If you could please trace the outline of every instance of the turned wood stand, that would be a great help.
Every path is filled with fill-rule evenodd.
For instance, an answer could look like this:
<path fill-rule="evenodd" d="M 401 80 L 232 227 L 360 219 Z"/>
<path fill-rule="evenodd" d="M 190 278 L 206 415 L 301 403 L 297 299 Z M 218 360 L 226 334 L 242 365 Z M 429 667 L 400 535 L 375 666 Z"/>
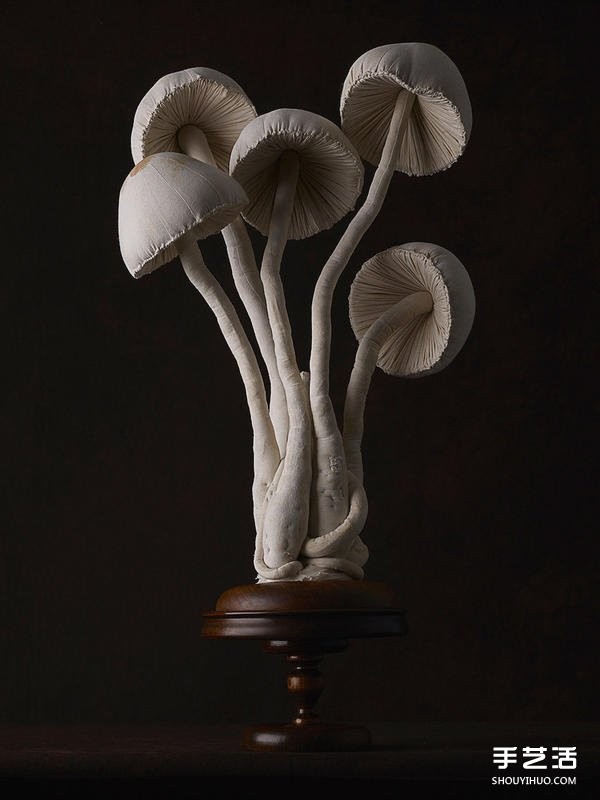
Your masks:
<path fill-rule="evenodd" d="M 369 730 L 364 726 L 321 721 L 316 710 L 316 705 L 324 687 L 324 679 L 318 667 L 325 654 L 346 650 L 349 639 L 401 635 L 406 634 L 406 621 L 395 591 L 388 585 L 376 581 L 286 581 L 238 586 L 227 590 L 218 599 L 215 611 L 204 613 L 201 632 L 206 638 L 260 639 L 266 652 L 284 654 L 289 666 L 287 687 L 296 709 L 292 720 L 288 723 L 254 726 L 246 731 L 243 742 L 245 750 L 268 751 L 337 751 L 360 750 L 370 747 L 371 739 Z"/>

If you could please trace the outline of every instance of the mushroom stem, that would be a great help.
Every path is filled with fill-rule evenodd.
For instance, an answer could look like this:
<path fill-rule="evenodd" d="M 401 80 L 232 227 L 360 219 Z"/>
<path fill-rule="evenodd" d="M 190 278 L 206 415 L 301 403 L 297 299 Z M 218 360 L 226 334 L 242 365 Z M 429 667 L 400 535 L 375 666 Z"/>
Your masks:
<path fill-rule="evenodd" d="M 427 291 L 420 291 L 409 295 L 386 311 L 371 325 L 362 338 L 358 347 L 352 372 L 347 388 L 344 411 L 343 440 L 349 471 L 354 474 L 362 485 L 363 479 L 363 466 L 361 448 L 364 429 L 364 414 L 366 399 L 372 376 L 382 347 L 391 334 L 399 327 L 417 317 L 430 312 L 433 306 L 432 295 Z"/>
<path fill-rule="evenodd" d="M 188 235 L 182 239 L 178 246 L 178 250 L 183 268 L 190 281 L 202 295 L 214 314 L 225 339 L 237 363 L 244 384 L 253 430 L 254 474 L 253 493 L 254 513 L 258 530 L 262 524 L 262 510 L 267 489 L 277 468 L 277 448 L 272 424 L 269 415 L 262 376 L 255 355 L 234 307 L 221 286 L 214 276 L 206 266 L 196 242 Z"/>
<path fill-rule="evenodd" d="M 278 371 L 272 332 L 269 324 L 264 291 L 248 231 L 240 217 L 221 231 L 226 245 L 235 286 L 248 314 L 268 374 L 270 386 L 270 413 L 274 428 L 280 458 L 284 458 L 289 422 L 285 391 Z"/>
<path fill-rule="evenodd" d="M 270 384 L 270 410 L 280 457 L 284 456 L 288 425 L 288 417 L 284 390 L 277 368 L 272 333 L 269 325 L 263 288 L 251 242 L 244 222 L 239 218 L 221 231 L 226 246 L 235 286 L 243 303 L 251 323 L 261 355 L 266 366 Z M 205 135 L 201 129 L 194 125 L 185 125 L 178 131 L 178 143 L 182 151 L 193 158 L 216 166 L 212 151 Z"/>
<path fill-rule="evenodd" d="M 188 124 L 179 129 L 177 136 L 177 142 L 182 152 L 195 159 L 211 165 L 217 167 L 213 154 L 207 139 L 203 131 L 197 126 L 192 124 Z"/>
<path fill-rule="evenodd" d="M 268 567 L 276 568 L 295 559 L 306 536 L 308 521 L 311 468 L 311 423 L 309 405 L 304 382 L 298 368 L 280 273 L 281 262 L 287 239 L 293 209 L 299 170 L 299 156 L 293 151 L 285 151 L 280 158 L 277 190 L 275 194 L 267 242 L 263 256 L 261 271 L 269 320 L 273 334 L 278 370 L 284 387 L 289 417 L 289 427 L 284 465 L 275 491 L 269 497 L 266 504 L 263 530 L 264 560 Z"/>
<path fill-rule="evenodd" d="M 406 100 L 401 89 L 397 98 L 380 161 L 371 183 L 365 202 L 350 222 L 346 230 L 323 268 L 315 287 L 312 306 L 312 345 L 310 362 L 311 384 L 311 399 L 329 395 L 329 365 L 331 342 L 331 309 L 334 290 L 341 274 L 361 239 L 380 211 L 392 177 L 396 168 L 397 153 L 404 137 L 415 97 L 411 92 Z"/>
<path fill-rule="evenodd" d="M 367 518 L 368 506 L 366 495 L 361 481 L 350 472 L 349 477 L 350 498 L 348 515 L 341 524 L 334 529 L 316 538 L 306 538 L 302 548 L 302 555 L 310 558 L 314 558 L 330 556 L 335 557 L 343 555 L 362 531 Z"/>
<path fill-rule="evenodd" d="M 338 527 L 347 515 L 349 506 L 348 489 L 348 479 L 342 439 L 331 400 L 328 394 L 316 398 L 313 394 L 310 399 L 313 422 L 313 469 L 309 529 L 311 540 L 327 534 Z"/>
<path fill-rule="evenodd" d="M 324 267 L 315 286 L 312 305 L 312 341 L 310 361 L 311 384 L 310 399 L 314 430 L 314 463 L 315 477 L 313 481 L 310 528 L 311 536 L 318 537 L 342 524 L 349 510 L 347 467 L 345 460 L 343 443 L 329 394 L 329 368 L 332 332 L 331 311 L 334 290 L 341 274 L 362 237 L 380 210 L 396 166 L 397 153 L 404 136 L 414 98 L 412 94 L 405 100 L 399 91 L 379 165 L 375 173 L 365 202 L 350 223 Z"/>

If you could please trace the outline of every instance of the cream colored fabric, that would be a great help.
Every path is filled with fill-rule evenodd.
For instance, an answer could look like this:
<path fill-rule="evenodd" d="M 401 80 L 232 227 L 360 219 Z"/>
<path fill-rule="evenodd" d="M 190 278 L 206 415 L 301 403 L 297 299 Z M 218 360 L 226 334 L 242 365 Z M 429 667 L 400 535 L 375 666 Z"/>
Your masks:
<path fill-rule="evenodd" d="M 131 137 L 132 154 L 135 164 L 150 154 L 168 151 L 180 152 L 176 134 L 183 126 L 191 124 L 200 128 L 205 135 L 217 165 L 221 170 L 228 171 L 231 150 L 241 131 L 248 122 L 257 115 L 254 107 L 239 85 L 226 75 L 208 68 L 192 68 L 169 74 L 159 79 L 140 102 L 135 115 Z"/>
<path fill-rule="evenodd" d="M 362 188 L 363 167 L 358 153 L 339 128 L 327 119 L 307 111 L 292 109 L 280 109 L 256 118 L 242 132 L 232 151 L 229 171 L 244 188 L 249 198 L 249 202 L 243 213 L 244 218 L 263 234 L 267 236 L 278 178 L 278 164 L 281 154 L 286 150 L 295 150 L 299 155 L 300 169 L 289 233 L 289 239 L 302 239 L 329 228 L 353 208 Z"/>
<path fill-rule="evenodd" d="M 471 105 L 462 76 L 453 62 L 435 46 L 422 43 L 405 43 L 378 47 L 365 53 L 352 66 L 344 83 L 340 110 L 343 130 L 357 148 L 362 157 L 374 165 L 378 165 L 398 93 L 415 93 L 417 97 L 412 108 L 405 135 L 398 152 L 397 169 L 410 175 L 428 175 L 447 168 L 453 164 L 462 153 L 470 135 L 472 122 Z"/>
<path fill-rule="evenodd" d="M 359 341 L 372 324 L 381 314 L 412 293 L 419 291 L 430 291 L 433 301 L 433 310 L 428 314 L 410 320 L 391 335 L 380 351 L 378 366 L 389 374 L 403 376 L 431 374 L 444 368 L 456 355 L 464 344 L 472 326 L 475 310 L 475 298 L 469 275 L 459 260 L 448 250 L 433 244 L 414 242 L 383 251 L 365 262 L 355 277 L 350 294 L 350 322 Z"/>
<path fill-rule="evenodd" d="M 134 277 L 141 277 L 175 258 L 177 254 L 176 241 L 191 231 L 198 240 L 218 232 L 236 218 L 247 201 L 244 191 L 234 179 L 216 168 L 179 153 L 158 153 L 144 159 L 129 173 L 120 192 L 118 222 L 121 253 L 126 266 Z"/>

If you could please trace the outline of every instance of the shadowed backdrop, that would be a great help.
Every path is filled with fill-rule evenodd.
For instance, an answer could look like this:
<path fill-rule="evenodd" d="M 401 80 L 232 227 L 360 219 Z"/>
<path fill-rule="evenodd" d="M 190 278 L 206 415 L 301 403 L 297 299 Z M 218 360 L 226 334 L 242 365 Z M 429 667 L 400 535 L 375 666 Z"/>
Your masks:
<path fill-rule="evenodd" d="M 383 2 L 132 2 L 117 4 L 64 2 L 32 15 L 24 4 L 4 4 L 0 32 L 4 60 L 4 283 L 2 314 L 7 325 L 3 399 L 8 521 L 4 529 L 8 643 L 3 661 L 1 712 L 5 721 L 247 721 L 286 717 L 283 666 L 253 643 L 201 641 L 200 616 L 228 586 L 252 581 L 251 430 L 241 380 L 216 323 L 177 262 L 136 283 L 120 259 L 117 235 L 118 189 L 132 166 L 129 144 L 132 117 L 141 97 L 161 75 L 192 66 L 210 66 L 238 80 L 261 114 L 278 107 L 305 108 L 339 122 L 339 95 L 348 68 L 361 53 L 380 44 L 413 40 L 435 44 L 454 60 L 464 77 L 474 110 L 473 132 L 464 156 L 447 172 L 419 179 L 396 174 L 382 212 L 356 251 L 335 293 L 332 396 L 339 413 L 356 346 L 348 320 L 347 296 L 355 272 L 371 254 L 415 239 L 439 243 L 456 254 L 469 271 L 477 297 L 476 321 L 465 348 L 445 372 L 420 380 L 400 380 L 376 372 L 368 401 L 363 457 L 370 512 L 364 538 L 371 551 L 366 577 L 396 584 L 404 599 L 410 631 L 403 639 L 354 642 L 346 656 L 327 659 L 330 682 L 321 704 L 327 717 L 366 720 L 586 720 L 599 715 L 593 665 L 592 599 L 597 576 L 594 525 L 597 468 L 588 377 L 597 357 L 597 267 L 592 244 L 592 65 L 587 45 L 594 4 Z M 288 245 L 283 275 L 301 370 L 308 368 L 310 301 L 318 273 L 348 221 L 317 237 Z M 203 246 L 207 262 L 228 290 L 233 290 L 221 239 L 214 237 Z M 251 233 L 259 256 L 265 240 Z"/>

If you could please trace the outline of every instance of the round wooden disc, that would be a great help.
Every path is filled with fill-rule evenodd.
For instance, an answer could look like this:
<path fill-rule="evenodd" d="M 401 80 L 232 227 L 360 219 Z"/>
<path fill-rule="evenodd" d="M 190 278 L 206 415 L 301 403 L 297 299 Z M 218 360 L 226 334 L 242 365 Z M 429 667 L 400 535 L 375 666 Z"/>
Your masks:
<path fill-rule="evenodd" d="M 231 588 L 222 593 L 216 604 L 216 611 L 221 612 L 301 612 L 317 610 L 362 609 L 382 609 L 399 608 L 400 604 L 396 589 L 382 582 L 350 580 L 329 580 L 327 581 L 282 581 L 242 585 Z"/>
<path fill-rule="evenodd" d="M 216 611 L 203 614 L 202 635 L 211 638 L 246 638 L 268 640 L 292 640 L 296 641 L 357 638 L 402 635 L 406 632 L 405 611 L 400 608 L 395 590 L 382 582 L 338 581 L 305 582 L 283 581 L 271 583 L 240 586 L 228 590 L 219 597 Z"/>

